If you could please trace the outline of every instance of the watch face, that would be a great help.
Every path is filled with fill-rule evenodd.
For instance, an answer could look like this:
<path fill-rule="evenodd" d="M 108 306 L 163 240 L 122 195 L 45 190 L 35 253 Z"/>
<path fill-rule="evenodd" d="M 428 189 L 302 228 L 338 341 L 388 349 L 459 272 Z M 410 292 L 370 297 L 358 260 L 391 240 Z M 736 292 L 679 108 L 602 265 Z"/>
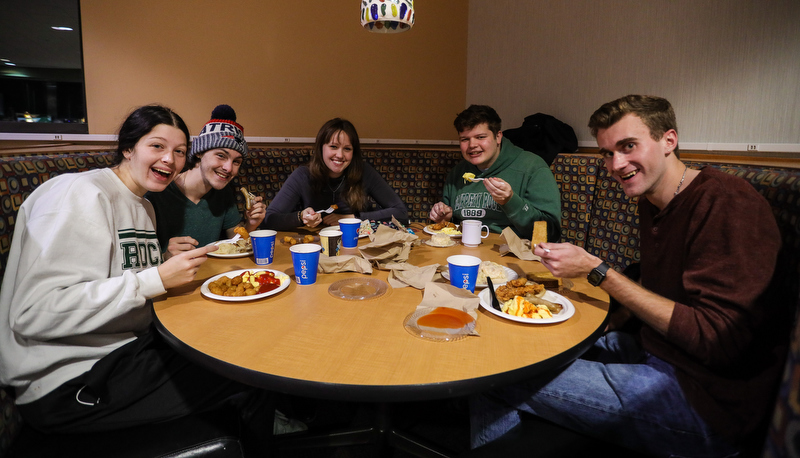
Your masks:
<path fill-rule="evenodd" d="M 596 286 L 600 283 L 603 278 L 603 277 L 600 273 L 595 270 L 594 270 L 592 271 L 591 271 L 587 278 L 588 281 L 591 285 Z"/>

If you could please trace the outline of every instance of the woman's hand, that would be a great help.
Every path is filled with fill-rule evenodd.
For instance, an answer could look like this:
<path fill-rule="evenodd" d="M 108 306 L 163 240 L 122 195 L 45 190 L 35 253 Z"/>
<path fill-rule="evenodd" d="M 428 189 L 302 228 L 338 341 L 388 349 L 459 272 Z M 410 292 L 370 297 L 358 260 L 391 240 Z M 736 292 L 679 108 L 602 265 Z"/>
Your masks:
<path fill-rule="evenodd" d="M 206 253 L 218 250 L 217 245 L 209 245 L 198 248 L 189 251 L 185 251 L 175 255 L 162 264 L 158 266 L 158 271 L 165 289 L 169 289 L 175 287 L 180 286 L 193 281 L 200 267 L 207 259 Z"/>
<path fill-rule="evenodd" d="M 450 221 L 453 215 L 451 207 L 447 205 L 442 202 L 437 202 L 432 208 L 430 212 L 429 217 L 435 223 L 440 223 L 444 221 Z"/>
<path fill-rule="evenodd" d="M 501 206 L 506 204 L 510 200 L 513 195 L 513 190 L 507 182 L 500 178 L 494 177 L 484 179 L 483 183 L 487 190 L 495 201 Z"/>
<path fill-rule="evenodd" d="M 312 228 L 318 226 L 322 221 L 322 216 L 315 211 L 311 206 L 301 211 L 301 218 L 304 225 Z"/>
<path fill-rule="evenodd" d="M 266 214 L 266 206 L 263 202 L 263 198 L 261 196 L 257 196 L 252 201 L 251 209 L 245 211 L 245 228 L 249 232 L 256 230 L 263 221 Z"/>
<path fill-rule="evenodd" d="M 178 237 L 174 237 L 169 239 L 167 251 L 164 255 L 165 259 L 168 259 L 178 254 L 195 249 L 199 242 L 193 238 L 189 236 L 182 236 Z"/>

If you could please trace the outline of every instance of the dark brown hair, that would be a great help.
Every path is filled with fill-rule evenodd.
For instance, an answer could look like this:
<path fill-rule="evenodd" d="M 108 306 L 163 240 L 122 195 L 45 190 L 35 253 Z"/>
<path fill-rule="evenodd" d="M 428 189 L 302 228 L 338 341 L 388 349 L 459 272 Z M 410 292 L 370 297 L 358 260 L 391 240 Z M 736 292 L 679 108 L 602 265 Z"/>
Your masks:
<path fill-rule="evenodd" d="M 654 96 L 634 95 L 628 95 L 604 104 L 593 113 L 588 123 L 592 136 L 596 138 L 598 130 L 609 128 L 625 116 L 629 114 L 633 114 L 640 118 L 648 128 L 652 139 L 656 141 L 660 140 L 666 132 L 673 129 L 677 132 L 676 116 L 670 102 L 663 98 Z M 677 144 L 674 152 L 679 158 L 679 152 Z"/>
<path fill-rule="evenodd" d="M 454 121 L 454 126 L 458 133 L 471 129 L 481 124 L 486 123 L 488 128 L 496 137 L 500 131 L 502 126 L 502 122 L 500 117 L 492 107 L 485 105 L 471 105 L 460 113 L 459 113 Z"/>
<path fill-rule="evenodd" d="M 124 157 L 123 153 L 134 148 L 140 139 L 146 135 L 158 125 L 163 124 L 178 128 L 184 133 L 188 149 L 190 142 L 190 136 L 188 128 L 182 118 L 176 113 L 169 108 L 158 105 L 147 105 L 138 108 L 131 113 L 122 124 L 119 129 L 118 134 L 117 147 L 114 159 L 114 165 L 121 163 Z"/>

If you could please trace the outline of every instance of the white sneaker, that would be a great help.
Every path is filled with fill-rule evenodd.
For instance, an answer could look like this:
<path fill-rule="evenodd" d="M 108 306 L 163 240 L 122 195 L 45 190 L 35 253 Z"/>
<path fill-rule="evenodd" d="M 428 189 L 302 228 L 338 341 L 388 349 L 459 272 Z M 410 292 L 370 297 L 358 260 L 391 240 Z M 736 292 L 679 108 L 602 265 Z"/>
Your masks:
<path fill-rule="evenodd" d="M 308 428 L 306 424 L 298 420 L 289 418 L 281 412 L 277 410 L 275 410 L 273 429 L 273 435 L 280 435 L 306 431 Z"/>

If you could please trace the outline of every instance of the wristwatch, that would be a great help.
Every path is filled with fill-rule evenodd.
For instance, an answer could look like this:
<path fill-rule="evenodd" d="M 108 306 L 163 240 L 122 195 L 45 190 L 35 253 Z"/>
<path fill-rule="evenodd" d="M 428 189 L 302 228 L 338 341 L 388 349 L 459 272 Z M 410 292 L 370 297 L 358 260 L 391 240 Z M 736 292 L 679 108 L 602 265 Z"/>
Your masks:
<path fill-rule="evenodd" d="M 593 286 L 599 286 L 605 279 L 607 270 L 611 267 L 606 263 L 601 261 L 601 264 L 595 268 L 588 274 L 587 279 L 589 283 Z"/>

